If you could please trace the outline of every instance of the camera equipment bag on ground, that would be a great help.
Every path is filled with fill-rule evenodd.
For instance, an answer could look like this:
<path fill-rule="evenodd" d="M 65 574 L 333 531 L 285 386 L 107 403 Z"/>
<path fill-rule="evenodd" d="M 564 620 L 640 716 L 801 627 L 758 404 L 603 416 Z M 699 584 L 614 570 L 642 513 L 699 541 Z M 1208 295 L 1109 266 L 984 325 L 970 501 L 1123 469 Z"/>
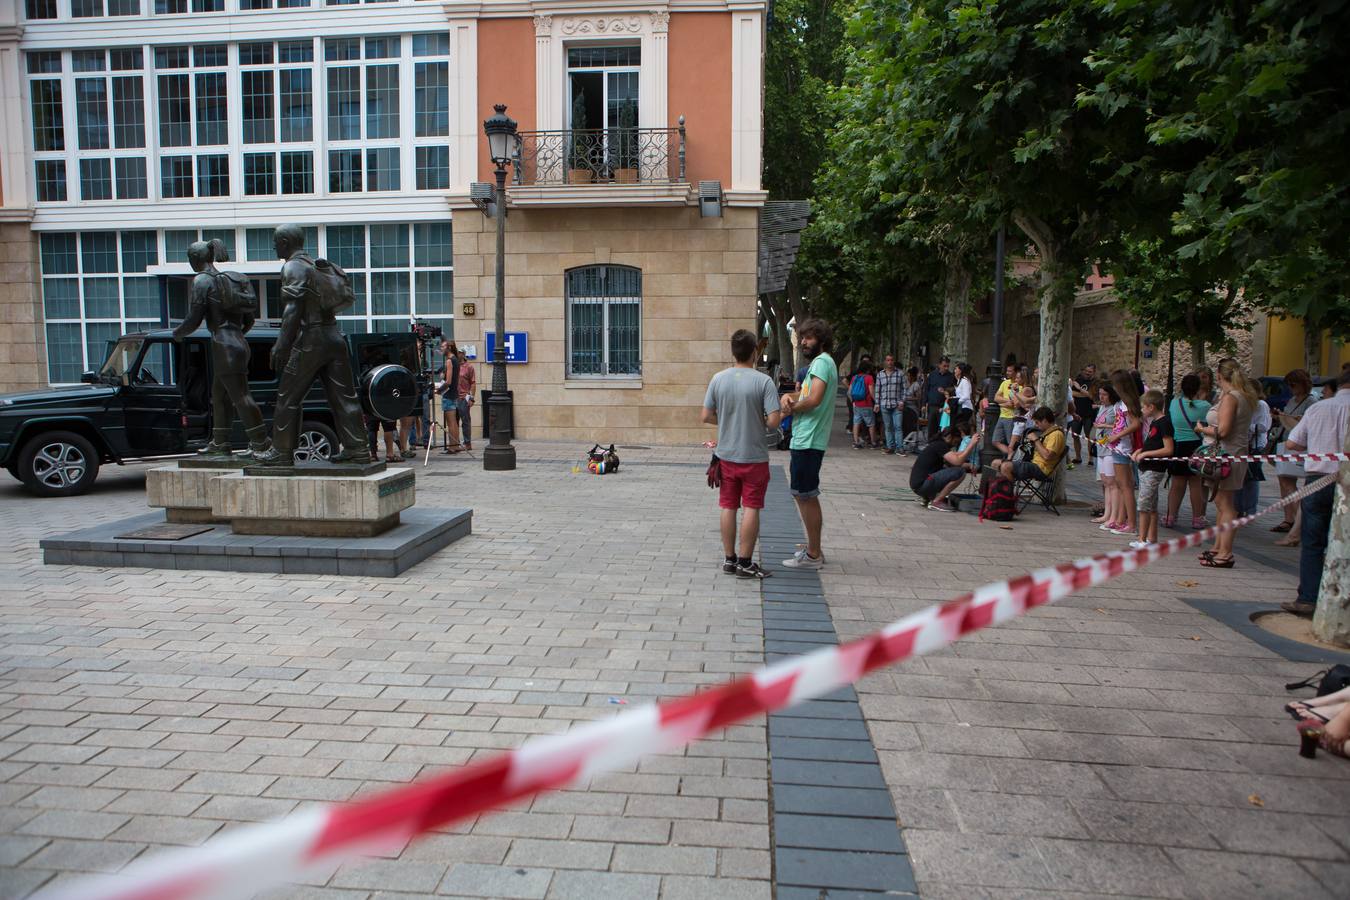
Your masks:
<path fill-rule="evenodd" d="M 1017 513 L 1017 504 L 1014 486 L 1012 480 L 1002 477 L 998 477 L 989 480 L 986 485 L 979 515 L 980 522 L 986 519 L 999 522 L 1013 521 Z"/>
<path fill-rule="evenodd" d="M 618 470 L 620 462 L 613 443 L 607 448 L 603 448 L 597 442 L 588 453 L 587 463 L 589 470 L 596 474 L 609 474 Z"/>

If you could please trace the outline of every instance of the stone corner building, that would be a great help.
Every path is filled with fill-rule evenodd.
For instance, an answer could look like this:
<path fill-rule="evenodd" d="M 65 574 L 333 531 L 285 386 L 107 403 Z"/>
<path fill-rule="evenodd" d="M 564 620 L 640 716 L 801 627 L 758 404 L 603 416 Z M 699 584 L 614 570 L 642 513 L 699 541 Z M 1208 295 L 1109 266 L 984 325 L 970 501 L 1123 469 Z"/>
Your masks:
<path fill-rule="evenodd" d="M 520 156 L 510 173 L 505 327 L 528 338 L 528 361 L 510 366 L 518 436 L 583 440 L 685 442 L 706 437 L 696 417 L 708 377 L 727 362 L 729 332 L 755 324 L 761 157 L 764 3 L 759 0 L 672 0 L 623 4 L 567 0 L 0 0 L 0 390 L 73 383 L 102 362 L 108 341 L 124 332 L 171 326 L 185 316 L 191 273 L 184 252 L 192 240 L 221 238 L 235 268 L 254 278 L 264 320 L 280 317 L 279 264 L 271 250 L 270 227 L 287 220 L 306 226 L 308 251 L 332 259 L 352 274 L 359 302 L 341 318 L 347 332 L 406 330 L 412 318 L 426 319 L 477 352 L 480 385 L 491 387 L 485 333 L 493 327 L 495 227 L 470 200 L 471 186 L 494 179 L 480 123 L 502 102 L 522 132 Z"/>

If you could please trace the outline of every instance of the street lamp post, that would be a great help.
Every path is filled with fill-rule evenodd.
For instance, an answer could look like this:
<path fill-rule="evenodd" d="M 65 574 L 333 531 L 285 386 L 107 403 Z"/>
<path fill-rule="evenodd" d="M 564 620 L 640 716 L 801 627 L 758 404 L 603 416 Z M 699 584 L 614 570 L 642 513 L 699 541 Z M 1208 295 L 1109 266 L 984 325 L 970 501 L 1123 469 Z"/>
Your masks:
<path fill-rule="evenodd" d="M 482 456 L 484 469 L 493 471 L 512 470 L 516 469 L 516 454 L 511 442 L 513 419 L 513 406 L 507 383 L 506 361 L 504 294 L 504 253 L 506 202 L 506 167 L 511 161 L 517 138 L 517 123 L 506 115 L 506 105 L 494 105 L 495 114 L 483 123 L 491 158 L 496 167 L 495 219 L 497 236 L 495 278 L 496 303 L 495 310 L 495 344 L 493 356 L 492 395 L 488 402 L 489 430 L 489 445 Z"/>

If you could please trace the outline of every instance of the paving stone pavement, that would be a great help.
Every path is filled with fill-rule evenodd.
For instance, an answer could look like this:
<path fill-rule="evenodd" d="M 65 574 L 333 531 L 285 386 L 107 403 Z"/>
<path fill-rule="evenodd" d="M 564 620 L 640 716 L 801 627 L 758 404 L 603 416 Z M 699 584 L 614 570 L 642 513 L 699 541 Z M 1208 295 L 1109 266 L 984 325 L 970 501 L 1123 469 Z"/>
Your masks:
<path fill-rule="evenodd" d="M 341 800 L 440 770 L 631 704 L 688 692 L 760 665 L 765 650 L 760 585 L 720 574 L 714 498 L 703 482 L 704 449 L 621 450 L 625 466 L 612 478 L 570 472 L 581 447 L 526 441 L 516 473 L 483 473 L 477 460 L 441 457 L 419 472 L 419 504 L 474 507 L 474 534 L 396 579 L 350 578 L 42 566 L 39 537 L 144 511 L 143 467 L 107 468 L 88 497 L 38 501 L 0 482 L 0 512 L 9 526 L 0 544 L 0 895 L 11 898 L 82 872 L 111 871 L 160 846 L 198 843 L 232 824 L 269 819 L 314 801 Z M 1271 602 L 1291 595 L 1289 572 L 1245 556 L 1233 571 L 1202 570 L 1185 557 L 1164 562 L 863 681 L 857 694 L 922 896 L 1343 896 L 1350 879 L 1350 767 L 1336 759 L 1301 760 L 1295 753 L 1282 683 L 1308 673 L 1182 603 L 1187 593 Z M 273 896 L 310 898 L 479 897 L 767 898 L 773 894 L 768 736 L 762 719 L 585 785 L 442 830 L 372 863 L 334 867 Z M 825 458 L 826 568 L 819 574 L 841 640 L 985 582 L 1115 545 L 1072 509 L 1060 520 L 1033 509 L 1010 530 L 896 500 L 892 487 L 907 485 L 908 460 L 837 446 Z M 1264 531 L 1240 536 L 1282 563 Z M 778 897 L 816 896 L 784 886 Z"/>

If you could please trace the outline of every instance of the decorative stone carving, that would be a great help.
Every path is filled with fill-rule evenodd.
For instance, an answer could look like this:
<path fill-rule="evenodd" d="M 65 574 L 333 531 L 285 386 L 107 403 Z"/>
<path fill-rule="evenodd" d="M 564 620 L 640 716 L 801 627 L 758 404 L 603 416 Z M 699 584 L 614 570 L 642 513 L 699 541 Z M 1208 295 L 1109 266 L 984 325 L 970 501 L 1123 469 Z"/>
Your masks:
<path fill-rule="evenodd" d="M 552 16 L 548 14 L 541 14 L 534 17 L 535 32 L 537 37 L 546 37 L 551 36 L 552 22 Z"/>
<path fill-rule="evenodd" d="M 636 15 L 619 17 L 567 18 L 562 21 L 561 30 L 564 35 L 640 34 L 643 30 L 640 18 Z"/>
<path fill-rule="evenodd" d="M 669 13 L 665 11 L 651 12 L 651 28 L 654 33 L 668 33 Z"/>

